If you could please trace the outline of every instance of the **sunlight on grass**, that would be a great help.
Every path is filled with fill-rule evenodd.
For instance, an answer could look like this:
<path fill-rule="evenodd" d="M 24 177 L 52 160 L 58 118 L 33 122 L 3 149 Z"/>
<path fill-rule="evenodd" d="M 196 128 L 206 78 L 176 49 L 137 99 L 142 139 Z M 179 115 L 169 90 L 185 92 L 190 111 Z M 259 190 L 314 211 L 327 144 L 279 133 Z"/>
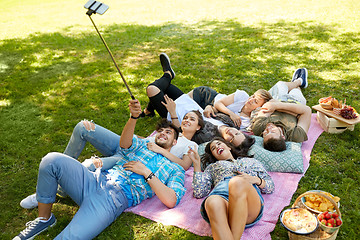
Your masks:
<path fill-rule="evenodd" d="M 3 63 L 0 62 L 0 73 L 4 73 L 9 67 L 7 64 Z"/>
<path fill-rule="evenodd" d="M 360 2 L 356 0 L 340 1 L 314 0 L 296 0 L 290 1 L 284 0 L 274 1 L 260 0 L 256 1 L 248 0 L 237 1 L 233 0 L 201 0 L 197 1 L 185 0 L 168 1 L 164 0 L 151 1 L 129 0 L 118 1 L 114 0 L 103 1 L 111 7 L 103 16 L 97 15 L 93 17 L 96 23 L 100 26 L 104 24 L 119 24 L 123 23 L 153 25 L 163 24 L 171 22 L 192 25 L 204 21 L 217 20 L 224 21 L 232 19 L 247 25 L 257 25 L 263 22 L 273 23 L 284 20 L 297 22 L 304 21 L 314 21 L 327 24 L 335 24 L 347 31 L 353 31 L 360 28 L 360 21 L 358 17 L 360 9 Z M 4 3 L 2 16 L 4 20 L 0 22 L 0 39 L 24 37 L 33 32 L 48 32 L 57 31 L 63 27 L 76 25 L 78 29 L 88 29 L 91 24 L 83 7 L 87 0 L 77 1 L 65 0 L 61 1 L 51 0 L 44 2 L 37 0 L 12 0 Z M 15 18 L 17 21 L 9 20 Z"/>
<path fill-rule="evenodd" d="M 0 107 L 10 106 L 11 102 L 10 100 L 4 99 L 2 100 L 0 100 Z"/>

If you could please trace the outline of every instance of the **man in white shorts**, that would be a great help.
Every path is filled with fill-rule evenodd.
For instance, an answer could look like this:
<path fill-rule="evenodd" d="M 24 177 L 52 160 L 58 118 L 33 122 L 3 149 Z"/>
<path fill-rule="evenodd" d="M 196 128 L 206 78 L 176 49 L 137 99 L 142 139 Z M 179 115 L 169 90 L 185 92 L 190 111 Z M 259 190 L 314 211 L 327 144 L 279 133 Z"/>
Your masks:
<path fill-rule="evenodd" d="M 273 151 L 281 151 L 286 150 L 286 146 L 285 141 L 302 142 L 307 140 L 307 134 L 311 120 L 311 108 L 306 105 L 306 100 L 301 91 L 301 88 L 305 88 L 308 86 L 307 77 L 308 73 L 306 68 L 300 68 L 295 71 L 291 82 L 277 82 L 269 91 L 274 99 L 264 104 L 259 112 L 252 117 L 251 124 L 251 129 L 255 135 L 262 136 L 264 139 L 264 148 Z"/>

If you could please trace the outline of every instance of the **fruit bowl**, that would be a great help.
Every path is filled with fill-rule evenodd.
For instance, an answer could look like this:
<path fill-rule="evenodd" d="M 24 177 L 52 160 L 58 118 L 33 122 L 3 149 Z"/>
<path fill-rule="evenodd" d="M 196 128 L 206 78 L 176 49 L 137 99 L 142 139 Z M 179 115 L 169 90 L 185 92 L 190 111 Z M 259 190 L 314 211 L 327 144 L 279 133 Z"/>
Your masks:
<path fill-rule="evenodd" d="M 319 214 L 317 218 L 319 222 L 319 226 L 320 226 L 322 230 L 329 234 L 331 234 L 338 230 L 342 225 L 342 221 L 341 216 L 339 216 L 336 212 L 330 213 L 326 211 Z"/>

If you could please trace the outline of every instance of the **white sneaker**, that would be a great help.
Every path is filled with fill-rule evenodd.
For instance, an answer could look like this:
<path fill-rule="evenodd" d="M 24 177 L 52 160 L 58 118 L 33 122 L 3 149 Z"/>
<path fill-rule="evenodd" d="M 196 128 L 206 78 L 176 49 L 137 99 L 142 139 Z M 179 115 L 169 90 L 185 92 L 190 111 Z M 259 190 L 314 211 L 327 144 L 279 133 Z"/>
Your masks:
<path fill-rule="evenodd" d="M 38 206 L 38 203 L 36 199 L 36 194 L 31 194 L 33 195 L 30 195 L 25 198 L 20 202 L 20 206 L 26 209 L 30 209 L 34 208 Z"/>

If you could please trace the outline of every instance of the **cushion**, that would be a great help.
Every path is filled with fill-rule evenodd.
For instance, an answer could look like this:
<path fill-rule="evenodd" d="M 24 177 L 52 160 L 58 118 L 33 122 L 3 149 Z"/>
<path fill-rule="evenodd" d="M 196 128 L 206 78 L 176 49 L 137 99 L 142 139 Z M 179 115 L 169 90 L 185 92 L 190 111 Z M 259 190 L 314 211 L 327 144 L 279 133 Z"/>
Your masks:
<path fill-rule="evenodd" d="M 264 166 L 267 171 L 274 172 L 283 172 L 300 173 L 304 173 L 303 164 L 303 158 L 301 150 L 301 143 L 291 142 L 286 142 L 287 150 L 280 152 L 274 152 L 267 150 L 263 148 L 263 138 L 258 136 L 253 136 L 256 140 L 254 144 L 250 149 L 248 153 L 250 155 L 254 155 L 254 158 L 261 162 Z"/>
<path fill-rule="evenodd" d="M 301 143 L 291 142 L 286 142 L 287 150 L 280 152 L 275 152 L 269 151 L 263 148 L 263 138 L 258 136 L 251 136 L 255 138 L 255 142 L 248 152 L 249 156 L 253 155 L 255 159 L 256 159 L 262 163 L 267 171 L 274 172 L 281 172 L 300 173 L 304 173 L 303 164 L 303 158 L 301 150 Z M 199 144 L 198 152 L 200 156 L 205 152 L 205 147 L 207 143 Z"/>

